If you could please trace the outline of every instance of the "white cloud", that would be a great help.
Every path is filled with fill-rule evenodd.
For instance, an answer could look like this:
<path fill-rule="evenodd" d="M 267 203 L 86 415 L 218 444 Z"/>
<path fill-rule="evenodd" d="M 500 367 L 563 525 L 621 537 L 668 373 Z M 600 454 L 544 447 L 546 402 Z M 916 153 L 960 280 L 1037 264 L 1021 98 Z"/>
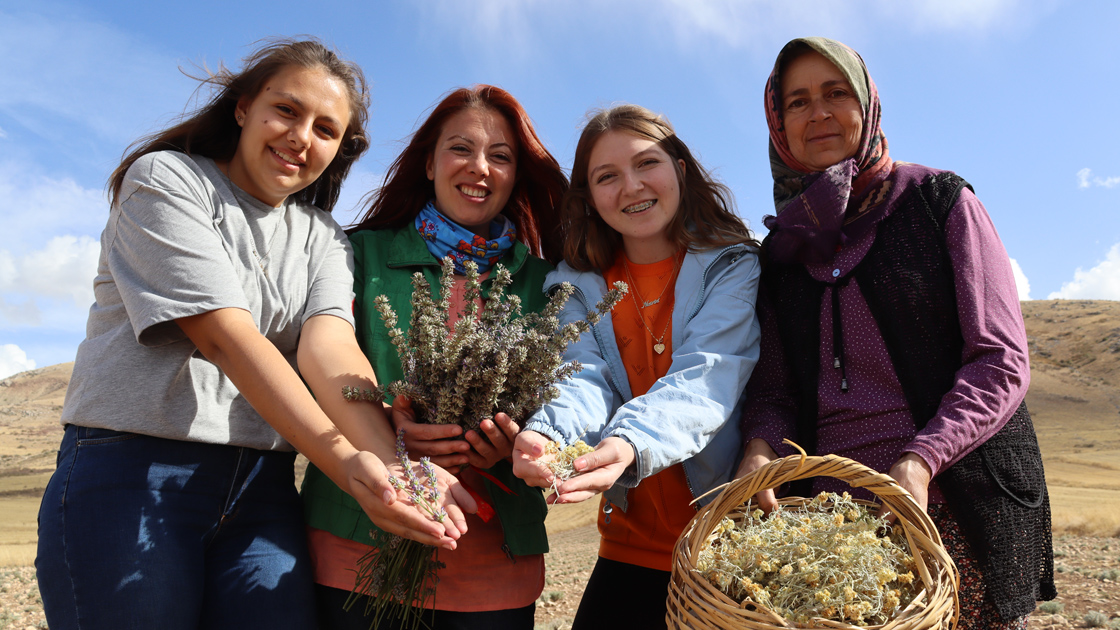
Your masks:
<path fill-rule="evenodd" d="M 28 358 L 26 354 L 19 346 L 12 344 L 4 344 L 0 346 L 0 378 L 6 378 L 14 374 L 35 368 L 37 363 L 33 360 Z"/>
<path fill-rule="evenodd" d="M 549 2 L 526 2 L 522 0 L 476 0 L 468 3 L 457 0 L 436 0 L 414 4 L 421 12 L 420 26 L 425 30 L 420 34 L 422 38 L 441 40 L 451 33 L 459 33 L 470 47 L 473 55 L 480 54 L 494 62 L 505 64 L 516 63 L 531 63 L 530 51 L 543 52 L 545 48 L 540 43 L 541 26 L 551 27 L 561 13 L 597 10 L 596 5 L 585 5 L 579 9 L 579 0 L 570 4 Z M 478 46 L 480 42 L 501 42 L 500 46 Z"/>
<path fill-rule="evenodd" d="M 572 0 L 563 3 L 519 0 L 477 0 L 469 3 L 456 0 L 435 0 L 419 4 L 426 37 L 437 30 L 459 32 L 477 55 L 479 42 L 502 42 L 498 53 L 505 64 L 545 52 L 544 36 L 567 30 L 601 30 L 617 40 L 639 39 L 648 44 L 649 34 L 670 30 L 682 50 L 696 52 L 711 43 L 754 51 L 771 58 L 777 47 L 792 37 L 822 32 L 843 39 L 863 34 L 876 27 L 865 16 L 874 15 L 889 28 L 917 31 L 982 32 L 1048 12 L 1055 0 L 1045 0 L 1026 6 L 1019 0 L 817 0 L 617 0 L 609 3 L 598 0 Z M 485 46 L 483 54 L 493 54 L 493 49 Z"/>
<path fill-rule="evenodd" d="M 4 227 L 0 232 L 0 248 L 17 257 L 26 254 L 30 248 L 37 247 L 59 234 L 97 236 L 103 228 L 108 217 L 108 204 L 103 192 L 98 189 L 85 188 L 69 177 L 56 178 L 39 174 L 26 165 L 10 161 L 0 162 L 0 214 Z"/>
<path fill-rule="evenodd" d="M 1077 172 L 1076 176 L 1078 181 L 1078 188 L 1084 189 L 1095 186 L 1110 188 L 1120 184 L 1120 176 L 1115 176 L 1104 178 L 1093 176 L 1090 168 L 1083 168 Z"/>
<path fill-rule="evenodd" d="M 680 38 L 693 42 L 701 42 L 713 36 L 734 47 L 749 47 L 765 51 L 772 56 L 772 47 L 800 34 L 825 33 L 841 39 L 865 32 L 870 27 L 865 16 L 877 15 L 891 27 L 913 31 L 931 31 L 976 32 L 1006 25 L 1009 20 L 1021 18 L 1026 14 L 1048 10 L 1050 2 L 1026 8 L 1016 0 L 917 0 L 906 2 L 891 0 L 817 0 L 793 2 L 782 0 L 746 2 L 742 0 L 659 0 L 670 12 L 670 24 Z"/>
<path fill-rule="evenodd" d="M 20 326 L 40 326 L 44 324 L 43 315 L 49 312 L 52 325 L 65 322 L 66 327 L 80 326 L 93 299 L 92 280 L 96 273 L 100 247 L 99 242 L 88 236 L 65 235 L 52 238 L 43 248 L 18 257 L 5 250 L 0 250 L 0 324 Z"/>
<path fill-rule="evenodd" d="M 898 3 L 891 0 L 886 0 L 883 5 L 896 8 L 895 14 L 904 20 L 917 20 L 913 23 L 936 27 L 946 30 L 975 30 L 984 29 L 996 24 L 1014 12 L 1026 10 L 1017 0 L 924 0 L 913 2 Z"/>
<path fill-rule="evenodd" d="M 1049 295 L 1047 299 L 1091 299 L 1120 300 L 1120 242 L 1111 248 L 1103 261 L 1087 271 L 1079 268 L 1075 271 L 1073 280 L 1063 284 L 1060 290 Z"/>
<path fill-rule="evenodd" d="M 1010 260 L 1013 272 L 1019 300 L 1023 301 L 1032 299 L 1030 296 L 1030 284 L 1028 279 L 1016 259 L 1012 258 Z"/>
<path fill-rule="evenodd" d="M 88 307 L 93 300 L 92 282 L 96 272 L 100 250 L 99 242 L 88 236 L 65 235 L 52 238 L 43 249 L 29 253 L 18 262 L 18 274 L 13 283 L 15 290 L 24 293 L 57 298 L 68 298 L 81 307 Z"/>
<path fill-rule="evenodd" d="M 8 137 L 8 133 L 2 128 L 0 128 L 0 139 L 5 139 Z"/>
<path fill-rule="evenodd" d="M 33 300 L 25 298 L 18 302 L 9 302 L 5 295 L 0 295 L 0 325 L 5 324 L 15 327 L 37 327 L 42 325 L 43 319 L 42 314 L 38 306 Z"/>

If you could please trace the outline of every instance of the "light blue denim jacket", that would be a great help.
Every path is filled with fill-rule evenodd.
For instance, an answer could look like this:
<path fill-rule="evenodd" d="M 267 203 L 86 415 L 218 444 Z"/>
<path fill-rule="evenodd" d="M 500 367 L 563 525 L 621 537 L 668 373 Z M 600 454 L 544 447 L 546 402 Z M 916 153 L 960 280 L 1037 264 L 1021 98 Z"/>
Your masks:
<path fill-rule="evenodd" d="M 531 417 L 525 427 L 568 445 L 581 437 L 591 446 L 612 435 L 627 440 L 635 448 L 636 460 L 604 495 L 625 511 L 627 489 L 672 465 L 682 462 L 690 490 L 695 498 L 730 480 L 741 451 L 739 421 L 744 387 L 759 357 L 760 331 L 755 312 L 760 268 L 756 251 L 744 244 L 686 254 L 676 282 L 672 330 L 672 363 L 670 369 L 642 397 L 632 395 L 609 314 L 568 347 L 563 358 L 580 361 L 583 371 L 559 384 L 560 396 Z M 561 313 L 561 324 L 584 319 L 608 289 L 602 274 L 577 271 L 563 263 L 546 277 L 545 288 L 549 293 L 565 281 L 577 288 Z M 715 498 L 705 497 L 703 504 Z"/>

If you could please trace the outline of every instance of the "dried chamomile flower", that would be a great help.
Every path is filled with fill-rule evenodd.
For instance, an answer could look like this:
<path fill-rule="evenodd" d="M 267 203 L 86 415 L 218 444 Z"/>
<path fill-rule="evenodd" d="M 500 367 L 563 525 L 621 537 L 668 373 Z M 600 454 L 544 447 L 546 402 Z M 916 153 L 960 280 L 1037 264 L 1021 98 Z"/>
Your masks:
<path fill-rule="evenodd" d="M 900 535 L 880 537 L 876 531 L 891 531 L 888 522 L 875 516 L 848 495 L 821 493 L 798 508 L 780 507 L 766 517 L 748 504 L 740 521 L 724 516 L 697 559 L 696 572 L 737 602 L 749 600 L 799 624 L 814 624 L 813 619 L 826 619 L 861 625 L 884 624 L 913 598 L 922 586 L 912 573 L 917 564 Z"/>
<path fill-rule="evenodd" d="M 554 474 L 557 484 L 570 479 L 577 474 L 574 468 L 574 462 L 578 457 L 595 451 L 580 438 L 570 445 L 564 446 L 554 440 L 545 445 L 545 455 L 554 455 L 553 459 L 546 464 L 550 471 Z"/>

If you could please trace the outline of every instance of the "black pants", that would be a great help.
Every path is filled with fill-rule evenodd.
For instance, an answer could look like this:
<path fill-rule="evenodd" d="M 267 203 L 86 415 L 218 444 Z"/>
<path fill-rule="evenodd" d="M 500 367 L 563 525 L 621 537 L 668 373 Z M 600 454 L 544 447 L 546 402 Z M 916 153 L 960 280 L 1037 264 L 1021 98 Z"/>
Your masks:
<path fill-rule="evenodd" d="M 666 628 L 666 603 L 671 573 L 601 558 L 596 563 L 585 590 L 573 624 L 573 630 L 599 630 L 604 628 L 649 630 Z"/>
<path fill-rule="evenodd" d="M 523 608 L 480 612 L 465 612 L 426 610 L 423 615 L 424 627 L 434 630 L 532 630 L 534 626 L 535 603 Z M 364 601 L 359 601 L 348 612 L 342 608 L 351 592 L 316 584 L 317 616 L 320 630 L 401 630 L 405 627 L 396 619 L 385 621 L 375 628 L 371 629 L 372 619 L 364 616 Z"/>

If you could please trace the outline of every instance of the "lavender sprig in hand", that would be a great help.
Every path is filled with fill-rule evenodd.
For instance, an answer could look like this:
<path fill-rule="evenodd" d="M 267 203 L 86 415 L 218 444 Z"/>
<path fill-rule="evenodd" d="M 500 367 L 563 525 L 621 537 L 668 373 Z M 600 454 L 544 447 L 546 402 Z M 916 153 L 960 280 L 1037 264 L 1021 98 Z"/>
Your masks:
<path fill-rule="evenodd" d="M 402 429 L 397 431 L 396 444 L 396 455 L 403 468 L 404 480 L 394 476 L 390 476 L 389 481 L 392 486 L 398 490 L 406 492 L 413 503 L 436 520 L 442 523 L 447 517 L 447 511 L 440 505 L 441 495 L 438 486 L 435 467 L 428 457 L 422 457 L 419 461 L 419 466 L 424 476 L 422 481 L 416 474 L 414 468 L 407 452 L 404 439 L 405 431 Z"/>
<path fill-rule="evenodd" d="M 364 598 L 364 614 L 371 619 L 371 628 L 391 619 L 398 621 L 402 628 L 418 629 L 423 623 L 424 603 L 434 595 L 438 578 L 436 572 L 445 565 L 438 560 L 437 549 L 375 528 L 369 532 L 373 542 L 369 551 L 358 561 L 355 587 L 344 605 L 344 610 L 350 610 Z M 425 456 L 419 462 L 420 475 L 416 474 L 415 466 L 408 455 L 404 440 L 405 430 L 397 431 L 395 450 L 403 470 L 403 479 L 391 474 L 389 478 L 390 484 L 398 490 L 403 491 L 416 506 L 441 523 L 448 517 L 446 511 L 442 506 L 435 465 Z M 362 392 L 344 391 L 346 399 L 353 402 L 364 401 L 380 403 L 380 392 L 375 399 L 369 389 Z"/>

